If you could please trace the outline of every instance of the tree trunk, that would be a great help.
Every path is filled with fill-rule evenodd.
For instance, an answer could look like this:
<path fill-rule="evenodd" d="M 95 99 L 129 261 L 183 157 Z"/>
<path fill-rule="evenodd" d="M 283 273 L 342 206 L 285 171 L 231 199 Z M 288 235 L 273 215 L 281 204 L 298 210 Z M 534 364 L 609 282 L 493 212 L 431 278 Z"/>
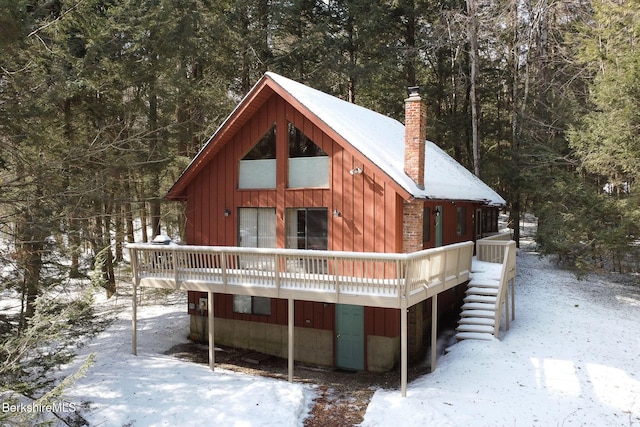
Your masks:
<path fill-rule="evenodd" d="M 104 207 L 104 214 L 100 217 L 96 217 L 96 229 L 97 233 L 96 240 L 96 255 L 105 250 L 104 259 L 101 266 L 107 298 L 109 298 L 116 293 L 116 284 L 115 275 L 113 267 L 113 253 L 111 249 L 109 219 L 110 207 L 106 204 Z"/>
<path fill-rule="evenodd" d="M 26 214 L 21 218 L 22 222 L 16 226 L 16 246 L 18 265 L 23 274 L 22 289 L 22 307 L 20 323 L 20 330 L 23 330 L 28 320 L 35 314 L 36 306 L 36 301 L 39 291 L 41 277 L 42 263 L 42 253 L 44 249 L 44 238 L 40 237 L 33 219 L 30 214 Z"/>
<path fill-rule="evenodd" d="M 511 70 L 512 74 L 511 79 L 511 161 L 516 164 L 512 165 L 513 174 L 519 175 L 520 171 L 518 166 L 520 161 L 520 147 L 519 140 L 520 136 L 519 123 L 520 118 L 518 105 L 519 93 L 518 86 L 520 70 L 519 64 L 520 58 L 520 52 L 518 40 L 518 5 L 514 0 L 511 4 L 512 9 L 511 16 L 513 30 L 511 42 L 511 57 L 512 65 Z M 513 230 L 513 239 L 519 249 L 520 246 L 520 193 L 519 188 L 514 188 L 520 186 L 518 177 L 516 176 L 510 178 L 512 183 L 510 220 Z"/>
<path fill-rule="evenodd" d="M 158 97 L 156 91 L 156 81 L 154 75 L 150 84 L 148 120 L 148 124 L 150 135 L 150 152 L 153 157 L 157 157 L 157 153 L 159 148 L 158 127 Z M 150 193 L 151 197 L 150 202 L 150 208 L 152 232 L 152 238 L 160 234 L 160 199 L 157 197 L 160 190 L 160 185 L 159 172 L 154 165 L 152 173 Z"/>
<path fill-rule="evenodd" d="M 22 254 L 24 262 L 23 293 L 25 297 L 26 307 L 24 313 L 24 318 L 29 319 L 35 314 L 36 306 L 35 306 L 38 293 L 41 276 L 42 262 L 42 244 L 38 242 L 29 242 L 23 244 L 22 250 Z"/>
<path fill-rule="evenodd" d="M 115 239 L 115 262 L 117 263 L 123 261 L 123 252 L 124 234 L 125 236 L 124 227 L 123 214 L 122 209 L 122 205 L 120 201 L 116 198 L 114 205 Z"/>
<path fill-rule="evenodd" d="M 149 242 L 148 234 L 147 229 L 147 213 L 146 202 L 142 201 L 140 205 L 140 218 L 141 224 L 142 242 Z"/>
<path fill-rule="evenodd" d="M 131 177 L 129 174 L 124 182 L 124 191 L 128 198 L 125 204 L 125 209 L 124 216 L 125 214 L 126 234 L 127 242 L 131 243 L 135 242 L 134 226 L 133 221 L 133 204 L 131 201 L 134 196 L 131 190 L 130 181 Z"/>
<path fill-rule="evenodd" d="M 472 140 L 473 162 L 474 174 L 480 178 L 480 153 L 478 128 L 479 126 L 479 104 L 477 98 L 477 83 L 479 71 L 478 36 L 478 21 L 476 0 L 466 0 L 468 20 L 468 37 L 470 49 L 469 60 L 470 58 L 470 96 L 472 128 Z"/>
<path fill-rule="evenodd" d="M 71 257 L 71 265 L 69 273 L 69 278 L 81 278 L 80 268 L 79 270 L 80 249 L 81 244 L 80 237 L 80 227 L 77 220 L 70 216 L 69 221 L 69 242 Z"/>
<path fill-rule="evenodd" d="M 407 7 L 406 17 L 405 38 L 407 50 L 407 54 L 404 62 L 405 64 L 405 71 L 407 86 L 410 87 L 417 85 L 416 76 L 415 65 L 417 53 L 416 42 L 416 20 L 415 5 L 413 1 Z"/>

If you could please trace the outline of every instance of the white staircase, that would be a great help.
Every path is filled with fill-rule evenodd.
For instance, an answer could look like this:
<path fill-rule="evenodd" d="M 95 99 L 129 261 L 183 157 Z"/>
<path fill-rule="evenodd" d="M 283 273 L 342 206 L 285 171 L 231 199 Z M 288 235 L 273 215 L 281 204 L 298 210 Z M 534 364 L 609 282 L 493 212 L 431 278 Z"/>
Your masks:
<path fill-rule="evenodd" d="M 462 309 L 456 336 L 457 340 L 470 339 L 490 340 L 494 338 L 496 313 L 498 309 L 498 297 L 500 290 L 500 281 L 488 278 L 474 279 L 470 281 L 469 285 Z"/>
<path fill-rule="evenodd" d="M 492 256 L 491 261 L 479 261 L 474 258 L 472 265 L 471 277 L 462 308 L 461 317 L 458 324 L 456 337 L 458 341 L 466 339 L 491 340 L 498 337 L 502 318 L 502 307 L 506 305 L 506 329 L 509 329 L 509 319 L 514 316 L 513 306 L 516 301 L 512 301 L 512 310 L 509 314 L 509 284 L 512 285 L 511 294 L 514 298 L 515 264 L 515 242 L 509 242 L 508 246 L 504 246 L 504 250 L 501 256 Z"/>

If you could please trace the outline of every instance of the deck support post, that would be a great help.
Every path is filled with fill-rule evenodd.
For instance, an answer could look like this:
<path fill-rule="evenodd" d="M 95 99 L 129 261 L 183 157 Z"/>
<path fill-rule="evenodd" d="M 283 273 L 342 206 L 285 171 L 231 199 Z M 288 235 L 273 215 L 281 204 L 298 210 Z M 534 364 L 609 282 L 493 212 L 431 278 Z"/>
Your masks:
<path fill-rule="evenodd" d="M 407 318 L 408 314 L 407 313 L 408 310 L 407 305 L 407 299 L 403 297 L 401 300 L 401 325 L 400 323 L 401 331 L 401 393 L 402 397 L 406 397 L 407 380 L 408 362 L 408 340 L 407 338 L 408 334 L 407 327 L 408 323 Z"/>
<path fill-rule="evenodd" d="M 135 278 L 134 280 L 132 294 L 132 354 L 137 356 L 137 284 Z"/>
<path fill-rule="evenodd" d="M 505 312 L 506 330 L 510 330 L 510 310 L 511 312 L 509 298 L 510 294 L 509 289 L 509 282 L 510 282 L 507 278 L 505 285 L 503 294 L 500 298 L 504 297 L 505 308 Z M 507 268 L 504 266 L 503 264 L 503 268 Z M 500 311 L 501 313 L 501 308 Z"/>
<path fill-rule="evenodd" d="M 129 248 L 130 254 L 132 274 L 132 318 L 132 354 L 137 356 L 137 289 L 139 282 L 138 274 L 137 253 L 135 249 Z"/>
<path fill-rule="evenodd" d="M 293 383 L 294 361 L 294 299 L 290 298 L 288 300 L 288 381 Z"/>
<path fill-rule="evenodd" d="M 434 294 L 432 298 L 432 310 L 431 333 L 431 372 L 435 372 L 437 357 L 437 338 L 438 304 L 438 294 Z"/>
<path fill-rule="evenodd" d="M 208 294 L 207 308 L 208 310 L 208 332 L 209 354 L 209 366 L 212 371 L 214 370 L 215 362 L 215 351 L 214 328 L 214 293 L 210 291 Z"/>
<path fill-rule="evenodd" d="M 515 320 L 515 276 L 510 282 L 509 280 L 511 287 L 511 297 L 512 301 L 511 310 L 512 320 Z"/>

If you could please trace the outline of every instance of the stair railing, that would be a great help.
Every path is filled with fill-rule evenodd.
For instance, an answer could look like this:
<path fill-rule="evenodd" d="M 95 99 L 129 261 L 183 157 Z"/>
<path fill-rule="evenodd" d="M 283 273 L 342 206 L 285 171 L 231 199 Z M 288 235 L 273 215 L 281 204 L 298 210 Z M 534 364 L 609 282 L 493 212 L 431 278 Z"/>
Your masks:
<path fill-rule="evenodd" d="M 505 306 L 506 328 L 509 331 L 510 326 L 509 292 L 509 284 L 512 279 L 515 280 L 515 260 L 516 246 L 515 241 L 508 241 L 504 246 L 504 251 L 498 296 L 496 301 L 494 325 L 494 336 L 498 338 L 502 315 L 502 307 Z M 514 314 L 515 308 L 514 289 L 512 289 L 512 308 Z"/>

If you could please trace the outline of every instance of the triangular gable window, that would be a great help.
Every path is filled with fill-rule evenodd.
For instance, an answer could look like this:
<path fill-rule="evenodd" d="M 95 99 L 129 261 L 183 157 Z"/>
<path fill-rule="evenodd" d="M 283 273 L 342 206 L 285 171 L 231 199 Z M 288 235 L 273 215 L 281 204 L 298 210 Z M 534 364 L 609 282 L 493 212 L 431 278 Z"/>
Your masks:
<path fill-rule="evenodd" d="M 275 122 L 272 127 L 268 130 L 254 146 L 243 158 L 242 160 L 251 160 L 272 159 L 276 159 L 276 127 Z"/>
<path fill-rule="evenodd" d="M 288 173 L 288 180 L 289 188 L 329 188 L 329 158 L 327 154 L 307 136 L 292 124 L 288 123 L 288 130 L 289 162 Z"/>
<path fill-rule="evenodd" d="M 276 123 L 266 132 L 247 154 L 240 160 L 239 173 L 239 182 L 238 187 L 241 189 L 272 189 L 276 187 Z"/>
<path fill-rule="evenodd" d="M 306 157 L 327 156 L 327 154 L 317 145 L 301 131 L 291 123 L 288 124 L 289 157 L 292 158 Z"/>

